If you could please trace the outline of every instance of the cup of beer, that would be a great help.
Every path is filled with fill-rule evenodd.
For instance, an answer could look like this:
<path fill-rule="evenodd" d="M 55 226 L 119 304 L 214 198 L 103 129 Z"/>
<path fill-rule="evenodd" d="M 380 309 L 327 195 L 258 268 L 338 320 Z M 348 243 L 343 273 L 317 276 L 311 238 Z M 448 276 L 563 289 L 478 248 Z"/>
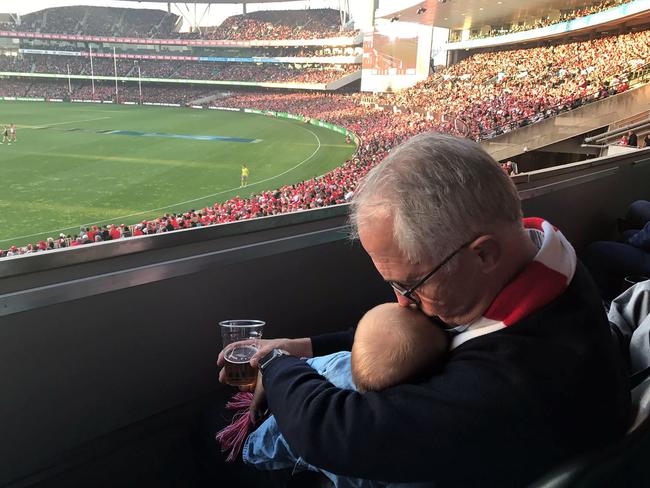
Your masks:
<path fill-rule="evenodd" d="M 222 344 L 224 351 L 226 383 L 233 386 L 244 387 L 250 387 L 255 385 L 257 377 L 257 369 L 252 367 L 249 362 L 253 355 L 258 351 L 257 340 L 261 339 L 265 322 L 260 320 L 252 320 L 238 319 L 236 320 L 226 320 L 219 323 L 221 331 L 222 340 Z M 252 342 L 241 345 L 231 345 L 235 343 L 249 340 Z"/>

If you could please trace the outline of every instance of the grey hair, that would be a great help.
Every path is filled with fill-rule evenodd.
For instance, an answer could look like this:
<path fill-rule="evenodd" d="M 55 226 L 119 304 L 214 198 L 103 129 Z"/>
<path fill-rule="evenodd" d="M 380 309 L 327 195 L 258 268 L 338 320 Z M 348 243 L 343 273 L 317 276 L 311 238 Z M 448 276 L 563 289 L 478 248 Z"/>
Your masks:
<path fill-rule="evenodd" d="M 353 198 L 350 218 L 353 237 L 358 237 L 358 227 L 370 218 L 376 210 L 386 211 L 392 217 L 394 240 L 401 252 L 413 263 L 424 263 L 449 252 L 473 238 L 489 232 L 498 224 L 521 222 L 522 215 L 520 199 L 512 180 L 490 156 L 475 142 L 446 134 L 429 132 L 419 134 L 396 148 L 379 164 L 372 169 L 359 184 Z"/>

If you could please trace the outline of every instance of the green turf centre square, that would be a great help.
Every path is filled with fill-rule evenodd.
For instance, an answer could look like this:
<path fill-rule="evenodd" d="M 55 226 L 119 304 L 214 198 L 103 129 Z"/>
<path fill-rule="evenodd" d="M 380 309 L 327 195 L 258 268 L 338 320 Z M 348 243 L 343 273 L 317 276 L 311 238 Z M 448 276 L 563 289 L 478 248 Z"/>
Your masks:
<path fill-rule="evenodd" d="M 18 138 L 17 144 L 0 146 L 0 248 L 32 242 L 60 233 L 78 233 L 80 225 L 94 223 L 132 223 L 160 216 L 166 212 L 177 212 L 202 207 L 240 195 L 245 198 L 253 193 L 294 183 L 320 175 L 340 165 L 353 154 L 354 146 L 345 143 L 344 136 L 333 131 L 300 122 L 244 113 L 183 108 L 122 106 L 99 104 L 0 102 L 0 124 L 16 123 Z M 250 168 L 249 185 L 244 189 L 239 188 L 242 162 Z M 251 140 L 255 142 L 213 140 L 214 136 Z M 142 133 L 176 135 L 182 137 L 142 137 Z M 114 135 L 111 131 L 131 131 L 136 135 Z"/>

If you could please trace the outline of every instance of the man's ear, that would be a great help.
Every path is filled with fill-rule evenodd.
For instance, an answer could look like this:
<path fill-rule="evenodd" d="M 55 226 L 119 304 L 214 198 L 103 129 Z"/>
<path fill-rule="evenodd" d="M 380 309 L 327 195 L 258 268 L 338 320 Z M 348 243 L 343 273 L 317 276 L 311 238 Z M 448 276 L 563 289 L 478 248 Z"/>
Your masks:
<path fill-rule="evenodd" d="M 493 271 L 497 268 L 502 258 L 502 248 L 501 244 L 494 235 L 483 235 L 476 239 L 469 247 L 478 261 L 483 273 L 489 273 Z"/>

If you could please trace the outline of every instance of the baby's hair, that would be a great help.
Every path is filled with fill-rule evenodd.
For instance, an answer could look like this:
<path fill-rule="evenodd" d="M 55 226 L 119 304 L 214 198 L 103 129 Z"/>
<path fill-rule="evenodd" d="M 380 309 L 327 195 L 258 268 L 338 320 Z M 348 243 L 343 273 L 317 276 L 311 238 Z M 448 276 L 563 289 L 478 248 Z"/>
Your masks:
<path fill-rule="evenodd" d="M 418 376 L 432 370 L 435 365 L 440 363 L 448 348 L 449 342 L 446 334 L 426 316 L 416 309 L 402 307 L 395 303 L 387 303 L 373 308 L 364 315 L 357 328 L 352 349 L 352 374 L 355 385 L 359 391 L 377 391 L 414 379 Z"/>

